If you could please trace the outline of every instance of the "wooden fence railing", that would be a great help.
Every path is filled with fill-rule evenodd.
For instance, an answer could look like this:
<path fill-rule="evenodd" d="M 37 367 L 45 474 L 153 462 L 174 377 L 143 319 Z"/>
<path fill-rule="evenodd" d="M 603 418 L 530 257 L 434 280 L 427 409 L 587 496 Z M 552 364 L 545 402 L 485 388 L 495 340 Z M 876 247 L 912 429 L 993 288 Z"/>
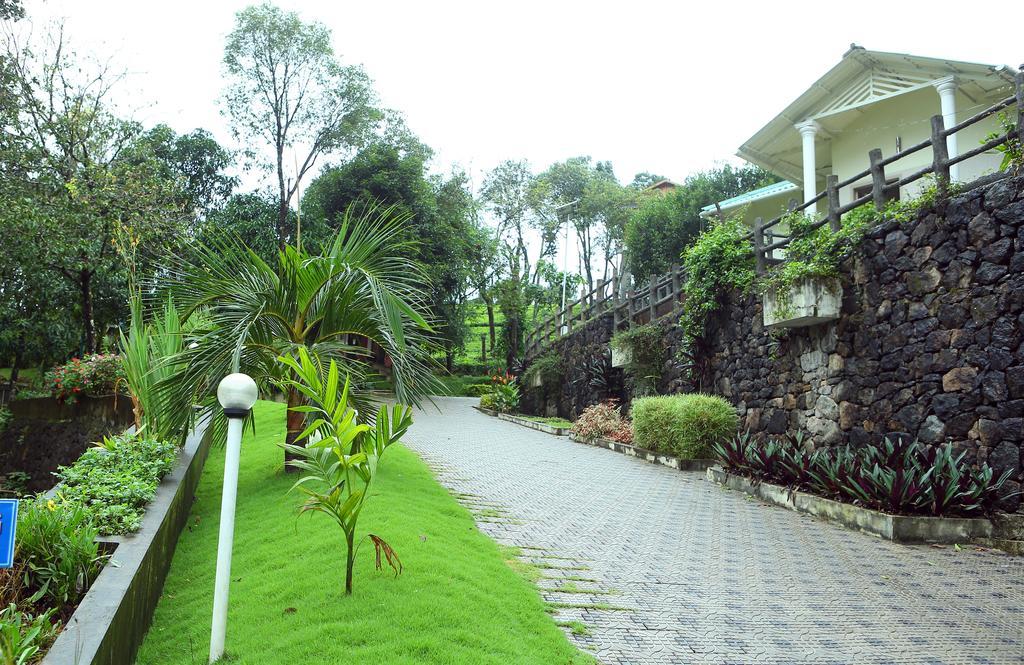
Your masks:
<path fill-rule="evenodd" d="M 881 211 L 891 193 L 930 174 L 935 175 L 940 196 L 948 193 L 951 167 L 1013 140 L 1024 146 L 1024 70 L 1016 74 L 1015 94 L 950 128 L 945 128 L 941 114 L 931 117 L 931 138 L 884 159 L 879 148 L 869 151 L 869 168 L 841 181 L 834 174 L 826 177 L 826 189 L 804 203 L 766 222 L 760 217 L 755 220 L 753 230 L 742 238 L 753 242 L 758 273 L 763 274 L 769 265 L 780 262 L 772 253 L 790 244 L 788 235 L 775 240 L 773 229 L 793 212 L 814 211 L 818 202 L 827 201 L 827 213 L 808 226 L 810 231 L 828 224 L 833 231 L 840 228 L 842 215 L 869 202 Z M 526 359 L 538 356 L 552 342 L 609 311 L 614 313 L 614 330 L 645 323 L 676 310 L 683 300 L 683 275 L 679 266 L 673 266 L 669 273 L 660 276 L 652 275 L 647 285 L 639 290 L 629 289 L 623 296 L 617 275 L 611 280 L 602 280 L 589 292 L 582 287 L 578 298 L 542 321 L 525 339 Z M 1017 109 L 1017 122 L 1014 130 L 990 140 L 973 149 L 949 158 L 946 140 L 948 136 L 1014 105 Z M 932 163 L 893 182 L 886 182 L 885 168 L 897 161 L 929 147 L 933 153 Z M 844 205 L 839 204 L 839 190 L 871 176 L 871 193 L 857 198 Z"/>
<path fill-rule="evenodd" d="M 610 280 L 599 280 L 595 288 L 589 291 L 582 287 L 578 298 L 540 322 L 525 339 L 525 353 L 527 360 L 540 354 L 553 341 L 576 330 L 590 321 L 608 312 L 613 313 L 613 325 L 615 330 L 633 325 L 646 323 L 675 310 L 682 301 L 683 272 L 679 265 L 674 265 L 667 274 L 650 276 L 646 287 L 638 291 L 631 288 L 624 293 L 617 274 Z"/>

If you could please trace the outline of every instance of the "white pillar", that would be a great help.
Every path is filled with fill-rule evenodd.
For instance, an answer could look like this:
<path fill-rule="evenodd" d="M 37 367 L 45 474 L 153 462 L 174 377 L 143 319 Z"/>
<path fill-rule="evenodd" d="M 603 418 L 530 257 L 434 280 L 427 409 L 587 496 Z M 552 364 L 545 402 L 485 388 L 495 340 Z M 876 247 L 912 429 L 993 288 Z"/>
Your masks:
<path fill-rule="evenodd" d="M 956 98 L 957 82 L 953 75 L 933 82 L 939 95 L 942 114 L 945 128 L 951 128 L 957 124 L 956 111 Z M 958 156 L 957 137 L 954 133 L 947 137 L 947 146 L 948 156 L 952 158 Z M 959 182 L 959 164 L 955 164 L 950 167 L 950 179 L 954 182 Z"/>
<path fill-rule="evenodd" d="M 816 168 L 815 139 L 819 126 L 814 120 L 807 120 L 795 126 L 801 134 L 802 140 L 803 182 L 804 203 L 809 202 L 816 194 Z"/>
<path fill-rule="evenodd" d="M 227 438 L 221 513 L 219 532 L 212 627 L 209 661 L 211 664 L 224 654 L 226 629 L 235 511 L 243 420 L 239 418 L 229 418 Z"/>

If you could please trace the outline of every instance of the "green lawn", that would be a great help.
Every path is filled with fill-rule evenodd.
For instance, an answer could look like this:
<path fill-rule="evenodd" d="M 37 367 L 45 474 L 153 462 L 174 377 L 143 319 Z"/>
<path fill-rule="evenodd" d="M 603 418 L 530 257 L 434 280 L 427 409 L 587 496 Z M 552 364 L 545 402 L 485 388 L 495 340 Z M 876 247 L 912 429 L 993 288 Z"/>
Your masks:
<path fill-rule="evenodd" d="M 39 367 L 31 367 L 27 368 L 21 368 L 19 371 L 19 382 L 31 382 L 38 381 L 41 377 L 41 373 Z M 12 367 L 5 367 L 0 369 L 0 379 L 5 380 L 9 380 Z"/>
<path fill-rule="evenodd" d="M 550 617 L 536 589 L 510 566 L 498 545 L 477 530 L 469 512 L 440 486 L 420 459 L 408 449 L 396 445 L 387 452 L 360 523 L 360 531 L 376 533 L 391 543 L 406 568 L 400 577 L 373 568 L 374 550 L 369 542 L 358 553 L 353 597 L 343 596 L 344 552 L 340 529 L 322 515 L 295 517 L 300 498 L 286 493 L 296 476 L 282 474 L 282 451 L 274 444 L 283 439 L 284 405 L 261 401 L 255 409 L 256 435 L 247 432 L 242 451 L 227 640 L 228 661 L 234 663 L 591 663 L 593 659 L 575 649 Z M 224 449 L 214 449 L 205 469 L 187 529 L 182 534 L 153 623 L 138 656 L 137 664 L 205 663 L 208 652 Z"/>
<path fill-rule="evenodd" d="M 570 428 L 574 425 L 572 422 L 563 418 L 555 417 L 547 417 L 523 415 L 519 415 L 519 417 L 535 422 L 558 428 Z"/>
<path fill-rule="evenodd" d="M 444 385 L 447 392 L 443 394 L 450 396 L 465 396 L 464 390 L 466 386 L 474 384 L 490 384 L 491 380 L 490 376 L 486 375 L 473 376 L 453 375 L 442 375 L 437 377 L 440 382 Z"/>

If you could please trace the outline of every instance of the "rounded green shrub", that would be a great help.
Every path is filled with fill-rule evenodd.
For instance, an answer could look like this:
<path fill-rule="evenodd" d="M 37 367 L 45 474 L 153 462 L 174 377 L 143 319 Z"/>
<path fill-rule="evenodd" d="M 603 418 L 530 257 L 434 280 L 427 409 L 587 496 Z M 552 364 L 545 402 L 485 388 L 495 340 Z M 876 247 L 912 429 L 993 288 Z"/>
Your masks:
<path fill-rule="evenodd" d="M 475 383 L 464 386 L 463 393 L 466 396 L 475 397 L 479 397 L 492 391 L 492 386 L 488 383 Z"/>
<path fill-rule="evenodd" d="M 735 435 L 739 424 L 735 409 L 725 400 L 716 396 L 701 394 L 683 394 L 678 395 L 647 397 L 635 400 L 632 405 L 632 414 L 635 445 L 686 459 L 712 458 L 712 446 L 717 442 L 723 442 Z"/>
<path fill-rule="evenodd" d="M 492 409 L 492 410 L 496 408 L 496 399 L 494 393 L 488 393 L 480 396 L 480 401 L 479 405 L 481 408 Z"/>

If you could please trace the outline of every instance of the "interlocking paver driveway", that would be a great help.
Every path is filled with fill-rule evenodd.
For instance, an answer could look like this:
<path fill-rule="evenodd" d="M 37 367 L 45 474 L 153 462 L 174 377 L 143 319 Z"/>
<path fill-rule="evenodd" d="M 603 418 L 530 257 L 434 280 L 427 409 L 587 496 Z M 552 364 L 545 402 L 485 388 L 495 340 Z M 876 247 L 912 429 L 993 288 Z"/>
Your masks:
<path fill-rule="evenodd" d="M 604 603 L 624 609 L 564 608 L 557 618 L 583 620 L 593 633 L 571 638 L 606 664 L 646 663 L 1024 663 L 1024 558 L 986 552 L 897 545 L 752 500 L 709 483 L 698 473 L 681 472 L 529 429 L 478 413 L 468 398 L 446 398 L 418 413 L 407 443 L 435 468 L 440 480 L 475 510 L 481 528 L 501 543 L 520 546 L 554 578 L 572 576 L 594 581 L 575 581 L 575 588 L 609 593 L 544 593 L 549 600 L 577 605 Z M 540 582 L 549 590 L 565 583 L 556 578 Z"/>

